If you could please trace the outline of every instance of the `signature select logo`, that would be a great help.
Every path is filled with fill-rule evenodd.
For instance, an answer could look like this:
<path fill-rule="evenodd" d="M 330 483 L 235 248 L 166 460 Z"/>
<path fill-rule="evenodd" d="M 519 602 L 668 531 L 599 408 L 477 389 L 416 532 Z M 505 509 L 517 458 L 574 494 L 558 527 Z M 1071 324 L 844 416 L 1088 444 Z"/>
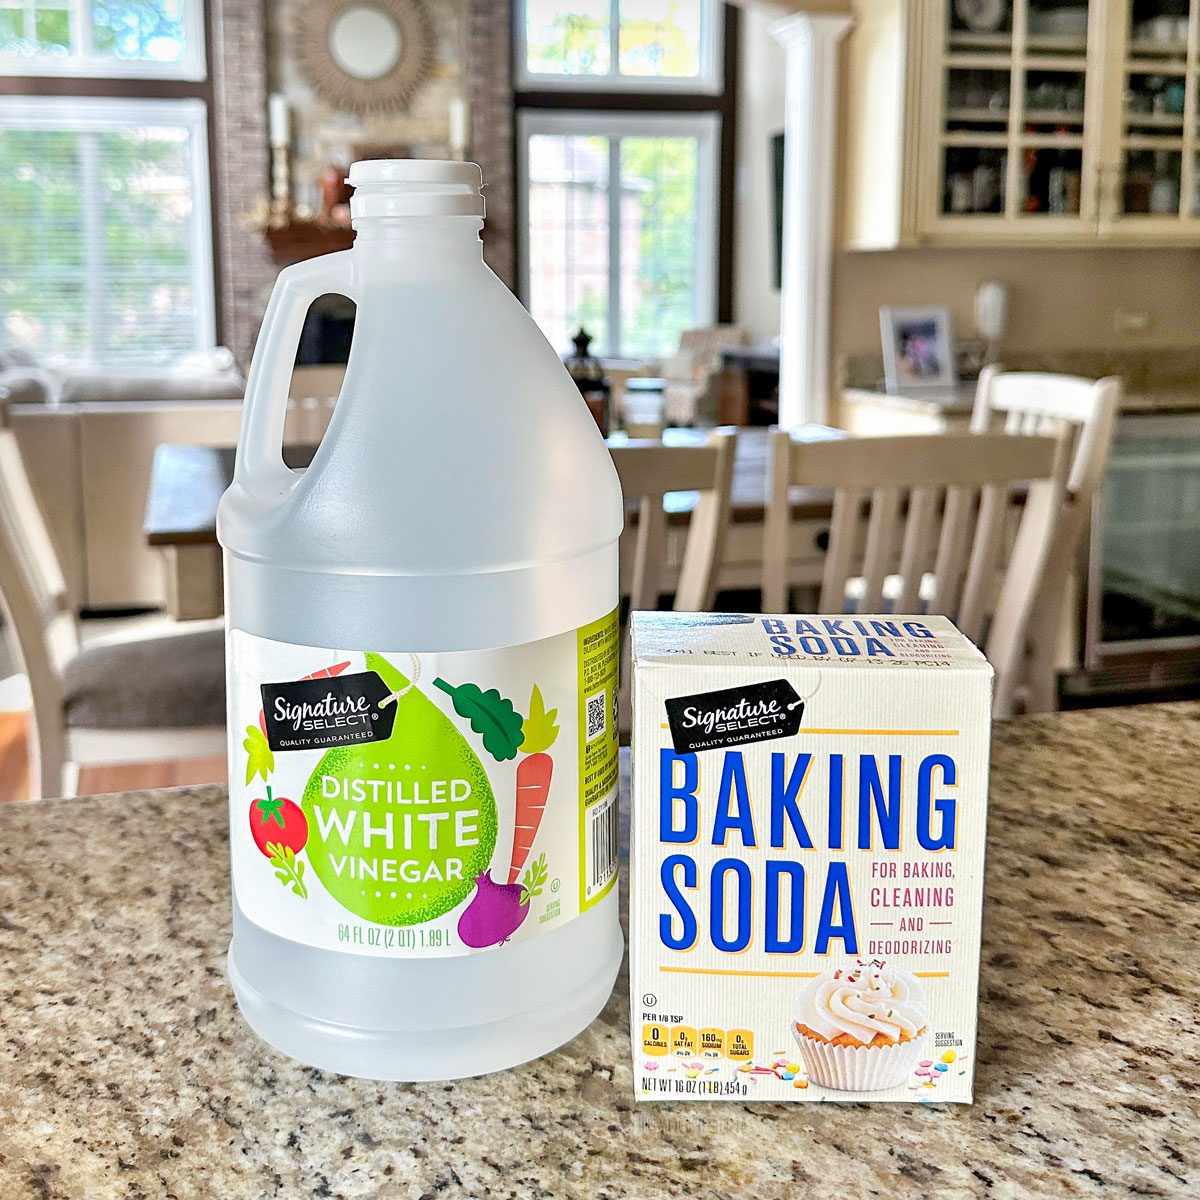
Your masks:
<path fill-rule="evenodd" d="M 385 702 L 392 693 L 376 672 L 367 671 L 328 679 L 301 680 L 264 684 L 260 688 L 268 742 L 273 751 L 302 750 L 359 744 L 387 739 L 391 734 L 395 720 L 396 706 Z"/>
<path fill-rule="evenodd" d="M 768 681 L 689 696 L 666 699 L 665 705 L 676 753 L 689 753 L 794 735 L 798 732 L 804 711 L 804 701 L 786 679 Z"/>
<path fill-rule="evenodd" d="M 366 696 L 361 695 L 338 698 L 328 691 L 323 698 L 314 702 L 307 701 L 291 702 L 284 696 L 276 696 L 274 707 L 276 721 L 291 728 L 293 732 L 339 726 L 364 725 L 371 721 L 370 705 Z"/>

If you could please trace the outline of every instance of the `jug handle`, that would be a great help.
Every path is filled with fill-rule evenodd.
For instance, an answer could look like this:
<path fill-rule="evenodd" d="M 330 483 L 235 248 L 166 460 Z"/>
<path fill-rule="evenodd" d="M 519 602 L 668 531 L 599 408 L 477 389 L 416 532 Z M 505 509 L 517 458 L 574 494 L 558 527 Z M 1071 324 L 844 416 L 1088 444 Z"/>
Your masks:
<path fill-rule="evenodd" d="M 234 474 L 235 480 L 249 487 L 282 492 L 296 482 L 296 474 L 287 467 L 282 456 L 284 427 L 293 364 L 308 307 L 320 296 L 333 292 L 355 300 L 356 286 L 353 252 L 349 250 L 329 254 L 288 266 L 280 272 L 265 313 L 247 381 Z"/>

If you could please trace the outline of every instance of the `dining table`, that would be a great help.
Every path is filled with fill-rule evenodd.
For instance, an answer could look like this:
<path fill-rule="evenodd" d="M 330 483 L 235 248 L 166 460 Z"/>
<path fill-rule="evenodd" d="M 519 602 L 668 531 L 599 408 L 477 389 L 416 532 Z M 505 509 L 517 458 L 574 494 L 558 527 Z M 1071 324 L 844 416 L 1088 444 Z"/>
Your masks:
<path fill-rule="evenodd" d="M 147 544 L 162 551 L 167 581 L 167 608 L 176 619 L 198 619 L 221 615 L 223 604 L 220 552 L 216 534 L 217 504 L 234 477 L 234 448 L 164 443 L 155 448 L 145 508 L 144 529 Z M 738 430 L 731 487 L 730 526 L 719 573 L 720 588 L 757 588 L 760 582 L 763 523 L 767 493 L 768 431 L 765 427 Z M 832 509 L 832 493 L 825 488 L 794 487 L 791 492 L 794 548 L 793 579 L 804 582 L 806 569 L 816 579 L 823 558 L 824 540 Z M 668 566 L 663 582 L 670 584 L 681 557 L 681 544 L 698 493 L 677 491 L 663 499 L 668 518 Z M 663 431 L 664 446 L 702 445 L 708 433 L 702 429 L 672 427 Z M 284 445 L 283 461 L 294 470 L 306 470 L 318 447 L 309 444 Z M 812 441 L 845 437 L 844 430 L 811 423 L 792 430 L 794 439 Z M 619 431 L 608 438 L 610 447 L 628 444 L 628 435 Z"/>
<path fill-rule="evenodd" d="M 527 1197 L 599 1200 L 698 1197 L 880 1197 L 929 1200 L 1198 1196 L 1200 1186 L 1200 819 L 1194 799 L 1200 759 L 1200 702 L 1026 716 L 994 725 L 974 1104 L 757 1103 L 750 1100 L 640 1104 L 634 1096 L 626 971 L 600 1016 L 568 1045 L 524 1066 L 476 1078 L 417 1084 L 347 1078 L 291 1061 L 257 1039 L 239 1017 L 225 974 L 230 925 L 226 791 L 218 785 L 0 805 L 0 1196 L 61 1200 L 71 1197 L 327 1197 Z M 623 761 L 624 830 L 628 831 L 628 763 Z"/>

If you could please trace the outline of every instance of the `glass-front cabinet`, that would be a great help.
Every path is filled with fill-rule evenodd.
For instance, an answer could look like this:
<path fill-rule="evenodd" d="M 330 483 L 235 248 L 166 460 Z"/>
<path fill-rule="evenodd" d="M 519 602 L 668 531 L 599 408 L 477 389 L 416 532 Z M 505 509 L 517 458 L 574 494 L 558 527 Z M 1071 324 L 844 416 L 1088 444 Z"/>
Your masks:
<path fill-rule="evenodd" d="M 1200 241 L 1200 0 L 861 0 L 850 37 L 848 134 L 852 181 L 865 197 L 848 197 L 847 241 L 865 248 L 925 241 L 984 243 Z M 900 177 L 892 212 L 885 212 L 866 192 L 872 171 L 889 162 L 885 142 L 899 130 L 902 152 L 895 158 Z"/>
<path fill-rule="evenodd" d="M 1200 189 L 1197 185 L 1198 123 L 1197 91 L 1200 84 L 1200 48 L 1197 43 L 1200 0 L 1125 0 L 1117 9 L 1118 22 L 1107 66 L 1118 82 L 1107 97 L 1108 157 L 1102 168 L 1105 218 L 1112 227 L 1166 235 L 1200 227 Z"/>
<path fill-rule="evenodd" d="M 1088 135 L 1095 122 L 1095 79 L 1089 76 L 1089 33 L 1097 5 L 1079 2 L 1064 8 L 1062 0 L 943 0 L 934 29 L 939 95 L 929 111 L 939 115 L 938 127 L 926 141 L 934 147 L 930 167 L 940 182 L 932 223 L 964 232 L 1003 228 L 1079 233 L 1096 219 L 1096 196 L 1084 187 L 1093 170 L 1095 148 Z"/>

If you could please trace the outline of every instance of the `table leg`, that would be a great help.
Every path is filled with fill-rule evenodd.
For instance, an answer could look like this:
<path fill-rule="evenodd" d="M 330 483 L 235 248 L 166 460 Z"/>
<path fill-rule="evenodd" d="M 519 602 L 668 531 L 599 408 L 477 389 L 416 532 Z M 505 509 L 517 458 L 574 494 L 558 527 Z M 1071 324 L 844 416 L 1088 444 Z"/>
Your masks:
<path fill-rule="evenodd" d="M 743 367 L 726 364 L 721 371 L 717 410 L 717 420 L 720 425 L 744 426 L 749 423 L 750 393 L 748 372 Z"/>
<path fill-rule="evenodd" d="M 162 551 L 165 577 L 166 607 L 170 615 L 177 620 L 196 620 L 220 616 L 223 611 L 223 573 L 220 547 L 214 544 L 163 546 Z"/>

